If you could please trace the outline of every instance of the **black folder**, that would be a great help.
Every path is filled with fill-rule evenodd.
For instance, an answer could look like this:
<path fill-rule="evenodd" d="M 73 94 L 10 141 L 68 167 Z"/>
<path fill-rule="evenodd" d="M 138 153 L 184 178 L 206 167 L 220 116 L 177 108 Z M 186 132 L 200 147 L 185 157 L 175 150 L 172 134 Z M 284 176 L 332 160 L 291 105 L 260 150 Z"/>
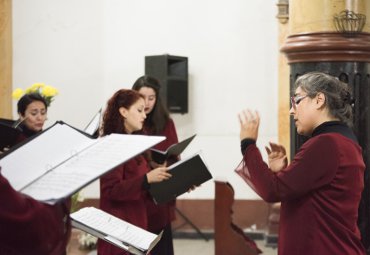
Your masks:
<path fill-rule="evenodd" d="M 174 156 L 179 156 L 185 149 L 190 143 L 194 138 L 197 135 L 194 135 L 176 144 L 174 144 L 168 147 L 166 151 L 163 151 L 155 149 L 150 149 L 152 158 L 152 160 L 159 164 L 163 164 L 169 157 Z"/>
<path fill-rule="evenodd" d="M 153 199 L 156 204 L 160 204 L 168 202 L 174 199 L 178 196 L 186 192 L 194 186 L 198 186 L 203 183 L 213 178 L 206 165 L 199 154 L 197 154 L 189 158 L 182 160 L 170 166 L 168 171 L 173 176 L 169 179 L 158 183 L 151 183 L 149 191 Z"/>
<path fill-rule="evenodd" d="M 14 145 L 19 135 L 22 131 L 19 127 L 14 127 L 17 123 L 17 121 L 6 119 L 0 118 L 0 150 L 2 150 L 6 147 L 10 147 Z"/>

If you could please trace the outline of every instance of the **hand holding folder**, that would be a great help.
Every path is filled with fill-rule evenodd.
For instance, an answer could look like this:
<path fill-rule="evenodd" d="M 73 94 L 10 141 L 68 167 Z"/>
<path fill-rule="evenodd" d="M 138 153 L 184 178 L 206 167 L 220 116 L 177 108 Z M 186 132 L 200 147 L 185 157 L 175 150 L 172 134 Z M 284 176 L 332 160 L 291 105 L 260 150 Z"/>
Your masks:
<path fill-rule="evenodd" d="M 22 129 L 21 129 L 17 126 L 18 122 L 13 120 L 5 119 L 0 119 L 0 151 L 1 151 L 5 148 L 13 146 L 15 144 L 18 137 L 22 132 Z"/>
<path fill-rule="evenodd" d="M 168 202 L 174 199 L 178 196 L 188 191 L 194 187 L 199 185 L 211 179 L 212 177 L 211 173 L 209 172 L 208 168 L 200 155 L 198 154 L 189 157 L 191 158 L 184 159 L 168 167 L 168 172 L 173 176 L 167 180 L 157 183 L 151 183 L 149 191 L 153 198 L 156 204 L 160 204 Z"/>

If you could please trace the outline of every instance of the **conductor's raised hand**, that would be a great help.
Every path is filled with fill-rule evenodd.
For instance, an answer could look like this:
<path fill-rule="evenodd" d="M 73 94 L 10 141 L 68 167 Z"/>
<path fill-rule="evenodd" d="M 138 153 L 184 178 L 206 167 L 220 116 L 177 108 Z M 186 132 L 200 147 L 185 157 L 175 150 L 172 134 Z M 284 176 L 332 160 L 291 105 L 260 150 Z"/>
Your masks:
<path fill-rule="evenodd" d="M 161 181 L 169 179 L 171 176 L 170 172 L 169 174 L 168 172 L 168 168 L 164 167 L 159 167 L 155 169 L 154 169 L 147 173 L 148 184 L 149 183 L 154 183 L 161 182 Z"/>
<path fill-rule="evenodd" d="M 278 172 L 285 168 L 287 166 L 288 162 L 285 149 L 284 146 L 274 143 L 270 142 L 270 148 L 266 146 L 265 148 L 268 155 L 268 159 L 269 167 L 273 172 Z"/>
<path fill-rule="evenodd" d="M 258 137 L 258 132 L 260 120 L 260 117 L 257 111 L 252 112 L 251 110 L 247 109 L 239 113 L 238 118 L 239 116 L 240 128 L 240 139 L 241 141 L 247 138 L 252 139 L 256 141 Z"/>

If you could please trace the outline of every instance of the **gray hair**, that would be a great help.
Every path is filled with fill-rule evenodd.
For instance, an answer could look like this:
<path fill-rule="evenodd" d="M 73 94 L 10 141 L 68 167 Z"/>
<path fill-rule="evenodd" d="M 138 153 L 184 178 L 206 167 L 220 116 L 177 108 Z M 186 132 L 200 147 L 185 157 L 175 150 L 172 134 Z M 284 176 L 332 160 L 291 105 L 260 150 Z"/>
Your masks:
<path fill-rule="evenodd" d="M 326 106 L 332 116 L 347 124 L 347 125 L 351 127 L 353 126 L 352 119 L 352 102 L 350 90 L 349 86 L 335 77 L 324 73 L 318 72 L 311 72 L 303 75 L 298 78 L 295 83 L 295 89 L 299 87 L 307 93 L 308 97 L 313 98 L 319 93 L 324 93 L 326 100 Z"/>

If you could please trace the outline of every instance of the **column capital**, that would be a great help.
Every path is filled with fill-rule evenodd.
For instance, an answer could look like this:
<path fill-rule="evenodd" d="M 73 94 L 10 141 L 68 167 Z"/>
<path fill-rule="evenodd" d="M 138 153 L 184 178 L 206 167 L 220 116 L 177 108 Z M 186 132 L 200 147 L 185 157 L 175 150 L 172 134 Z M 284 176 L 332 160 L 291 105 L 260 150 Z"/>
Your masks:
<path fill-rule="evenodd" d="M 280 51 L 286 55 L 289 63 L 312 62 L 324 62 L 341 61 L 370 62 L 370 33 L 359 33 L 352 37 L 345 37 L 342 33 L 332 32 L 320 32 L 318 33 L 312 33 L 292 35 L 287 38 L 284 45 L 281 47 Z"/>

